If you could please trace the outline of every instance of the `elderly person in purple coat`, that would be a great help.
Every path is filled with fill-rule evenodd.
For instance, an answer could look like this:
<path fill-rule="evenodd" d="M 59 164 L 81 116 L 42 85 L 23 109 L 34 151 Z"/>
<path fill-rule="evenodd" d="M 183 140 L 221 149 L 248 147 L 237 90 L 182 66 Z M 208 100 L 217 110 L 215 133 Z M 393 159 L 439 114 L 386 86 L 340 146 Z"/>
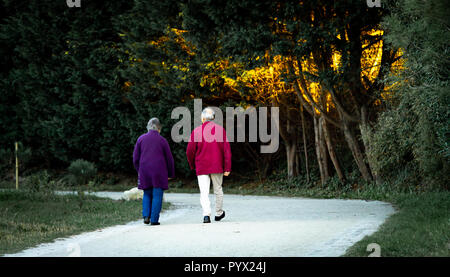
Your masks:
<path fill-rule="evenodd" d="M 133 154 L 133 160 L 134 166 L 138 174 L 138 189 L 144 190 L 143 203 L 143 216 L 145 224 L 159 225 L 159 219 L 162 203 L 163 192 L 168 189 L 168 180 L 174 177 L 174 162 L 169 145 L 166 139 L 160 135 L 161 127 L 160 121 L 156 118 L 151 118 L 147 126 L 148 132 L 140 136 L 136 143 Z"/>

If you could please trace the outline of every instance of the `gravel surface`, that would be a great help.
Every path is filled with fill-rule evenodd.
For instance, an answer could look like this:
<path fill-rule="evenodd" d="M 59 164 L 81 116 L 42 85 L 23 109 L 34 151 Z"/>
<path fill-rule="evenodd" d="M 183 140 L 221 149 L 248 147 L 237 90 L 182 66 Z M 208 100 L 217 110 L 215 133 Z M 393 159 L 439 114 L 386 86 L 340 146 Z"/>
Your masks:
<path fill-rule="evenodd" d="M 395 212 L 390 204 L 378 201 L 294 198 L 259 196 L 224 195 L 225 218 L 219 222 L 214 222 L 214 214 L 210 224 L 204 224 L 198 194 L 165 193 L 164 200 L 172 203 L 173 208 L 162 213 L 160 219 L 161 225 L 157 226 L 144 225 L 142 220 L 85 233 L 67 238 L 59 239 L 52 243 L 43 244 L 9 256 L 24 257 L 65 257 L 70 256 L 103 257 L 155 256 L 172 257 L 209 257 L 213 256 L 236 257 L 272 257 L 339 256 L 345 253 L 346 249 L 367 235 L 371 234 L 391 215 Z M 120 192 L 97 192 L 98 196 L 119 199 L 124 195 Z M 210 199 L 214 206 L 214 197 L 211 193 Z"/>

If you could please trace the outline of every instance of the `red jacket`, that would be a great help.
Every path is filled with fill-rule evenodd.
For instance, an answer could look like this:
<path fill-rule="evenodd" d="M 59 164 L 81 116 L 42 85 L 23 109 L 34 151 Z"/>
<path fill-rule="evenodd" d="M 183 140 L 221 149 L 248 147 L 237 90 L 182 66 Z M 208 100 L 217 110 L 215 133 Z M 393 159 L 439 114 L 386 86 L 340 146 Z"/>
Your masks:
<path fill-rule="evenodd" d="M 187 157 L 190 168 L 196 170 L 196 175 L 205 175 L 215 173 L 231 172 L 231 150 L 230 145 L 226 137 L 226 133 L 223 127 L 211 121 L 207 121 L 198 127 L 191 133 L 186 152 Z"/>

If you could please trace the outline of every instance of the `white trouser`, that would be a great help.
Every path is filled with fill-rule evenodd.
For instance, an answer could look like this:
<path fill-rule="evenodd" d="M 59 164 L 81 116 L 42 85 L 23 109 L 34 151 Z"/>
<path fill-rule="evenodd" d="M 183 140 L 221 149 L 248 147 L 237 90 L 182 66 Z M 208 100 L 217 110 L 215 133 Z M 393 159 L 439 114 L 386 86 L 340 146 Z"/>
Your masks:
<path fill-rule="evenodd" d="M 216 173 L 218 174 L 201 175 L 197 176 L 200 190 L 200 201 L 203 211 L 203 216 L 211 216 L 211 210 L 209 196 L 211 178 L 212 180 L 216 203 L 215 204 L 216 216 L 221 216 L 223 212 L 222 208 L 223 206 L 223 191 L 222 189 L 223 173 Z"/>

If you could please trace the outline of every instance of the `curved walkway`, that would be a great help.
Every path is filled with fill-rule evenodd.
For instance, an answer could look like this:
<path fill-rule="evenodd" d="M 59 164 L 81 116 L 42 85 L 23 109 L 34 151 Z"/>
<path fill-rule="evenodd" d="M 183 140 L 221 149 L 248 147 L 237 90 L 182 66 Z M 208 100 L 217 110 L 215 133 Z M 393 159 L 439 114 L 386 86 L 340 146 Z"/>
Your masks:
<path fill-rule="evenodd" d="M 43 244 L 10 256 L 34 257 L 39 256 L 79 256 L 114 257 L 143 256 L 208 257 L 215 256 L 236 257 L 269 256 L 273 257 L 302 256 L 339 256 L 345 253 L 346 249 L 364 237 L 373 233 L 395 211 L 390 204 L 377 201 L 293 198 L 258 196 L 224 195 L 225 218 L 218 223 L 212 218 L 212 224 L 203 224 L 200 203 L 198 194 L 165 193 L 164 200 L 172 203 L 173 208 L 162 213 L 159 226 L 144 225 L 141 220 L 57 240 L 53 243 Z M 98 192 L 97 196 L 118 199 L 122 197 L 122 192 Z M 210 195 L 211 203 L 214 203 L 214 196 Z"/>

